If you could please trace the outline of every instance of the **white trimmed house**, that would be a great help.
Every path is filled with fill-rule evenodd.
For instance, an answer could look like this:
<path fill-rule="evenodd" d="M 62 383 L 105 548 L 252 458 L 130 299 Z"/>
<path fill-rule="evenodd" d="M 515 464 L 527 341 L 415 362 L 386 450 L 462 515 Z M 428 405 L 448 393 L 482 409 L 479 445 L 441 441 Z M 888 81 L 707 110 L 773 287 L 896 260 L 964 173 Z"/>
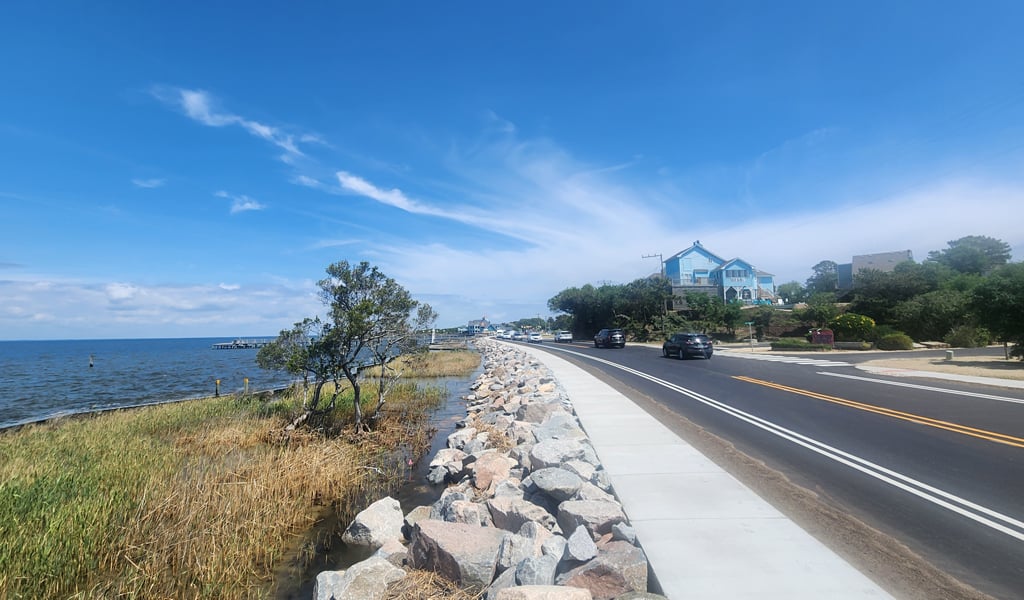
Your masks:
<path fill-rule="evenodd" d="M 685 297 L 687 292 L 695 291 L 722 298 L 726 302 L 737 300 L 748 304 L 759 303 L 775 303 L 776 293 L 773 275 L 757 269 L 754 265 L 740 258 L 724 259 L 703 247 L 698 240 L 690 247 L 677 253 L 664 261 L 664 273 L 672 285 L 674 296 Z"/>

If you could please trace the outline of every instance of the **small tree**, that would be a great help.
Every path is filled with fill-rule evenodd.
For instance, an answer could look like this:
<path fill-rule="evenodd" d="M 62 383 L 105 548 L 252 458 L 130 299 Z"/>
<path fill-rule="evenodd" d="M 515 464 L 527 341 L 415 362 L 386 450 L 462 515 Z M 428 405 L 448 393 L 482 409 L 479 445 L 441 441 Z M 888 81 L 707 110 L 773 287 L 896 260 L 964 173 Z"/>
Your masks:
<path fill-rule="evenodd" d="M 281 331 L 277 338 L 259 350 L 256 357 L 257 364 L 263 369 L 283 371 L 303 378 L 304 389 L 308 389 L 311 378 L 313 385 L 312 397 L 304 402 L 303 413 L 288 428 L 293 428 L 314 415 L 325 412 L 333 408 L 338 394 L 337 386 L 328 407 L 321 409 L 320 405 L 322 389 L 327 382 L 337 379 L 337 363 L 333 347 L 332 329 L 330 324 L 324 323 L 318 317 L 305 319 L 295 324 L 292 329 Z"/>
<path fill-rule="evenodd" d="M 812 295 L 807 301 L 808 307 L 800 312 L 800 318 L 818 327 L 823 327 L 833 318 L 838 314 L 838 309 L 835 305 L 835 299 L 834 294 L 830 293 L 819 292 Z"/>
<path fill-rule="evenodd" d="M 1003 341 L 1015 343 L 1012 354 L 1024 360 L 1024 263 L 1019 262 L 1006 265 L 996 270 L 983 282 L 974 289 L 971 302 L 971 306 L 980 324 L 985 327 Z"/>
<path fill-rule="evenodd" d="M 376 359 L 385 362 L 391 358 L 389 354 L 396 347 L 393 340 L 408 336 L 409 329 L 408 320 L 412 311 L 418 304 L 402 286 L 365 261 L 353 266 L 345 260 L 327 266 L 327 277 L 318 282 L 322 301 L 329 306 L 332 322 L 333 347 L 336 354 L 337 366 L 353 389 L 354 426 L 357 432 L 364 429 L 361 401 L 360 369 Z M 384 405 L 383 395 L 378 398 L 378 409 Z"/>

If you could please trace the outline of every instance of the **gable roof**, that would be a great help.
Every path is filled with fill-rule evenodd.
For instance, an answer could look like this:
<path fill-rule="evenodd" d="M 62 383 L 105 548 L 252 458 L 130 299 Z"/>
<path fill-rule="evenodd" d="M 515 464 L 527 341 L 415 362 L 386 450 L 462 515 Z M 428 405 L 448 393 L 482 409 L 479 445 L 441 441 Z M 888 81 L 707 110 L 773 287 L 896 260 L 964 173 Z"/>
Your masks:
<path fill-rule="evenodd" d="M 725 262 L 719 266 L 716 270 L 725 270 L 731 267 L 739 265 L 744 268 L 753 272 L 757 271 L 755 267 L 748 262 L 744 260 L 737 257 Z"/>
<path fill-rule="evenodd" d="M 672 256 L 667 260 L 677 260 L 695 252 L 702 254 L 720 264 L 726 262 L 722 258 L 703 247 L 698 239 L 690 247 L 679 252 Z"/>

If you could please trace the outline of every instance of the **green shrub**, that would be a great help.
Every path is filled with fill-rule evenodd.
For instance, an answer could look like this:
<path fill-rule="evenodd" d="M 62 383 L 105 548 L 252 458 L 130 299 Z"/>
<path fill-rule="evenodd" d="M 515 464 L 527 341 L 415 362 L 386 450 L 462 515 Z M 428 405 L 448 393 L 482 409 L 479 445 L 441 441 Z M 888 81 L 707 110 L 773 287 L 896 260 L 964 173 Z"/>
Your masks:
<path fill-rule="evenodd" d="M 882 324 L 884 325 L 878 325 L 871 331 L 866 339 L 866 341 L 878 342 L 881 338 L 895 334 L 902 334 L 904 333 L 892 326 Z"/>
<path fill-rule="evenodd" d="M 944 341 L 952 347 L 965 348 L 983 347 L 991 343 L 991 334 L 987 329 L 971 326 L 964 325 L 955 327 L 944 337 Z"/>
<path fill-rule="evenodd" d="M 875 327 L 875 321 L 871 318 L 866 316 L 853 313 L 844 313 L 830 320 L 828 324 L 835 334 L 837 340 L 844 341 L 858 341 L 866 339 Z"/>
<path fill-rule="evenodd" d="M 905 334 L 901 333 L 893 333 L 880 338 L 876 342 L 877 349 L 886 350 L 909 350 L 913 349 L 913 340 Z"/>
<path fill-rule="evenodd" d="M 801 339 L 793 338 L 787 338 L 771 342 L 771 350 L 791 350 L 814 351 L 827 351 L 832 349 L 829 345 L 821 344 L 812 344 Z"/>

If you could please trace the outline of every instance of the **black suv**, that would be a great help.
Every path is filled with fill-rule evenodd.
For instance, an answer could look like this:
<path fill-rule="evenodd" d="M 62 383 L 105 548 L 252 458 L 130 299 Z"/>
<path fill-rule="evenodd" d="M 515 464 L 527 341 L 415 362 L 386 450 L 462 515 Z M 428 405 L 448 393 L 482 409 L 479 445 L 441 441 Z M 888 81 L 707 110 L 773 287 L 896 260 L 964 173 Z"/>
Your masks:
<path fill-rule="evenodd" d="M 625 336 L 622 329 L 614 328 L 609 329 L 607 328 L 599 331 L 594 338 L 594 347 L 614 347 L 623 348 L 625 345 Z"/>
<path fill-rule="evenodd" d="M 711 359 L 713 352 L 713 346 L 709 337 L 705 334 L 689 333 L 674 333 L 663 345 L 663 357 L 669 357 L 674 355 L 681 359 L 691 356 Z"/>

